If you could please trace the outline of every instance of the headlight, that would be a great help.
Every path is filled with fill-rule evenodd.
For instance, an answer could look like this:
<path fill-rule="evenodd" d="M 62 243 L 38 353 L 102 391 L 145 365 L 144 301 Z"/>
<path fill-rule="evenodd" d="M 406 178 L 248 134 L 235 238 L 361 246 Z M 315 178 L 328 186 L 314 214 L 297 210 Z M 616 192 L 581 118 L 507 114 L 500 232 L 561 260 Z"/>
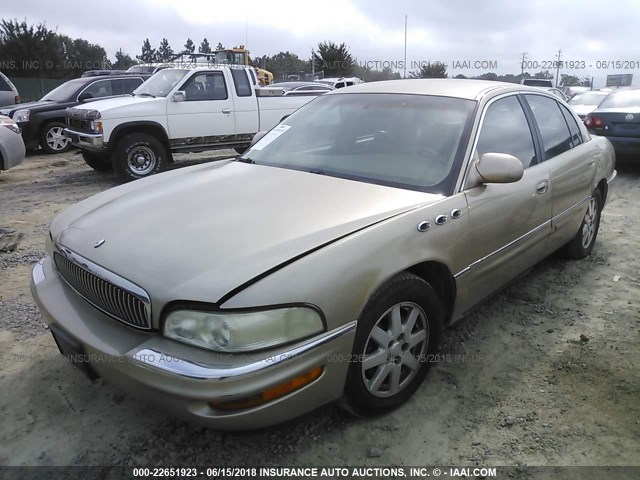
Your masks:
<path fill-rule="evenodd" d="M 1 118 L 0 121 L 0 125 L 4 126 L 8 128 L 14 132 L 18 134 L 20 134 L 21 131 L 19 126 L 12 119 L 8 118 Z"/>
<path fill-rule="evenodd" d="M 19 110 L 14 113 L 13 117 L 12 117 L 15 122 L 28 122 L 30 118 L 30 110 L 28 109 L 22 109 L 24 110 Z"/>
<path fill-rule="evenodd" d="M 324 328 L 322 319 L 317 311 L 306 307 L 292 307 L 254 312 L 229 313 L 186 310 L 177 310 L 169 313 L 165 321 L 164 336 L 218 352 L 247 352 L 276 346 L 304 338 L 322 332 Z"/>

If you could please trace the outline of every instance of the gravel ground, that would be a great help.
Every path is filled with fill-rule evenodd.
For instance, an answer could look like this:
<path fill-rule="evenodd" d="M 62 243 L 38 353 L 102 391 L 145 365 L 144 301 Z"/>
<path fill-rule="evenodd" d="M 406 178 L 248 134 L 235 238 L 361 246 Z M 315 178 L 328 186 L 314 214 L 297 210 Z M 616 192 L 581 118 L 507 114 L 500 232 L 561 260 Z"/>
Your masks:
<path fill-rule="evenodd" d="M 31 155 L 22 165 L 0 175 L 0 227 L 9 227 L 24 235 L 14 252 L 0 254 L 0 465 L 244 465 L 249 464 L 328 465 L 640 465 L 640 307 L 640 261 L 637 254 L 640 235 L 640 168 L 623 165 L 603 217 L 595 252 L 584 261 L 572 262 L 550 257 L 523 278 L 445 332 L 439 361 L 414 397 L 402 408 L 376 419 L 354 418 L 330 405 L 287 424 L 259 432 L 227 433 L 208 430 L 173 419 L 169 414 L 117 390 L 99 380 L 92 382 L 67 364 L 59 354 L 32 301 L 28 288 L 30 268 L 43 254 L 45 235 L 50 218 L 67 206 L 117 184 L 115 176 L 93 173 L 74 152 L 55 156 Z M 176 167 L 213 158 L 210 153 L 179 158 Z"/>

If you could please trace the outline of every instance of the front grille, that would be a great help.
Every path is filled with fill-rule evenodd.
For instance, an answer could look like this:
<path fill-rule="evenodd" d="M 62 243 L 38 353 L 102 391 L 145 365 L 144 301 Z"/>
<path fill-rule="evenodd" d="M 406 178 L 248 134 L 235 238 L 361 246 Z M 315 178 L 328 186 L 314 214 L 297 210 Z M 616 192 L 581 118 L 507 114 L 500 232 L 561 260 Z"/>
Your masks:
<path fill-rule="evenodd" d="M 79 119 L 80 118 L 67 117 L 67 122 L 69 126 L 75 129 L 85 131 L 89 131 L 90 129 L 90 122 L 89 120 Z"/>
<path fill-rule="evenodd" d="M 79 295 L 99 309 L 116 319 L 137 328 L 146 329 L 150 328 L 149 314 L 144 300 L 138 296 L 98 276 L 73 262 L 56 252 L 54 256 L 55 265 L 63 278 Z"/>

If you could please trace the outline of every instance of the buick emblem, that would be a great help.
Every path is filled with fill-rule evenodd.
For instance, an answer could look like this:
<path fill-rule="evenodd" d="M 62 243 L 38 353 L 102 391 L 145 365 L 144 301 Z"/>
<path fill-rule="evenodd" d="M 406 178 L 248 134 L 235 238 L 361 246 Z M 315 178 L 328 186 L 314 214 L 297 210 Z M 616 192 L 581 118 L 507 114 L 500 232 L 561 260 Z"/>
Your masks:
<path fill-rule="evenodd" d="M 625 118 L 626 121 L 632 121 L 634 119 L 634 115 L 630 113 L 626 115 Z"/>
<path fill-rule="evenodd" d="M 97 248 L 101 246 L 105 243 L 105 239 L 102 239 L 98 241 L 94 244 L 94 248 Z"/>

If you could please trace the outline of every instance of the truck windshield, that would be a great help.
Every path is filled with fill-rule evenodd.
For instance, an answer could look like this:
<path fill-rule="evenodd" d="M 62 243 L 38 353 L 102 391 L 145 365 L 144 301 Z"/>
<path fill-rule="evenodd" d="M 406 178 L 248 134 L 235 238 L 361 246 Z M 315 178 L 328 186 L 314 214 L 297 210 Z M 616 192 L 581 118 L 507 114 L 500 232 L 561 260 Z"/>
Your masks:
<path fill-rule="evenodd" d="M 449 195 L 453 190 L 466 144 L 475 105 L 474 101 L 456 98 L 420 95 L 394 94 L 357 94 L 324 95 L 302 107 L 254 144 L 239 160 L 244 162 L 290 169 L 407 189 Z"/>
<path fill-rule="evenodd" d="M 166 97 L 190 70 L 184 69 L 163 69 L 155 74 L 135 90 L 133 92 L 134 95 L 138 95 L 160 97 Z"/>
<path fill-rule="evenodd" d="M 68 81 L 57 87 L 41 98 L 41 101 L 51 101 L 60 102 L 72 100 L 75 100 L 75 96 L 80 88 L 84 87 L 88 83 L 86 78 L 82 78 Z"/>

